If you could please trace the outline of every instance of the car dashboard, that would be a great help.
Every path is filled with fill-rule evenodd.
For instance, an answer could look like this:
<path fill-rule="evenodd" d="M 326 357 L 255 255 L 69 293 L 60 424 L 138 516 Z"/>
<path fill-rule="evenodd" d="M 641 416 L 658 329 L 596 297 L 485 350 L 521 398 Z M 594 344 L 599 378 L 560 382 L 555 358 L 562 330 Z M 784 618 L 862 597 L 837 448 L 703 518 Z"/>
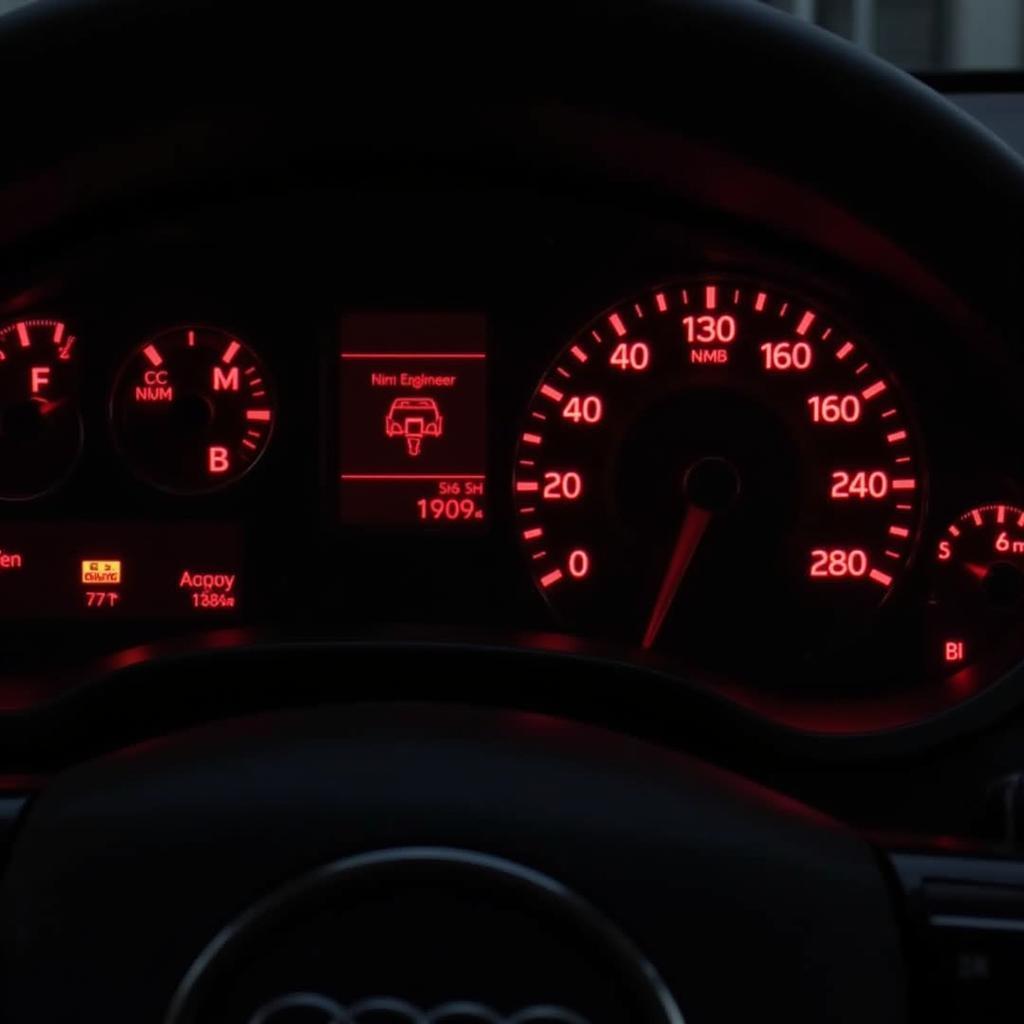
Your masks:
<path fill-rule="evenodd" d="M 92 81 L 81 108 L 101 126 L 49 172 L 16 166 L 0 208 L 8 216 L 0 259 L 0 760 L 10 821 L 64 769 L 192 727 L 281 710 L 380 703 L 507 708 L 523 720 L 584 722 L 690 752 L 840 819 L 896 858 L 892 884 L 915 887 L 921 857 L 976 858 L 1016 870 L 1024 654 L 1024 328 L 1017 299 L 1024 169 L 980 128 L 957 124 L 970 160 L 941 156 L 953 115 L 907 79 L 882 111 L 879 85 L 817 107 L 812 92 L 828 75 L 834 58 L 777 80 L 759 103 L 712 61 L 686 73 L 683 94 L 714 97 L 689 109 L 643 75 L 616 101 L 581 102 L 571 65 L 556 72 L 558 99 L 450 107 L 422 96 L 341 114 L 282 103 L 268 84 L 209 109 L 175 98 L 173 118 L 149 95 L 145 133 L 111 131 L 129 113 L 101 102 L 124 81 Z M 729 59 L 772 67 L 755 42 L 738 39 Z M 812 132 L 775 112 L 801 102 Z"/>
<path fill-rule="evenodd" d="M 7 655 L 21 682 L 6 701 L 15 710 L 62 692 L 62 671 L 158 643 L 203 644 L 249 631 L 298 636 L 481 637 L 507 646 L 589 652 L 677 677 L 796 730 L 843 735 L 914 723 L 990 687 L 1019 659 L 1024 523 L 1017 451 L 1016 357 L 1006 340 L 939 290 L 926 301 L 831 255 L 698 207 L 661 216 L 535 193 L 362 190 L 266 193 L 197 208 L 90 241 L 11 284 L 0 335 L 7 400 L 0 603 L 16 631 Z M 696 510 L 700 534 L 671 593 L 664 584 Z"/>

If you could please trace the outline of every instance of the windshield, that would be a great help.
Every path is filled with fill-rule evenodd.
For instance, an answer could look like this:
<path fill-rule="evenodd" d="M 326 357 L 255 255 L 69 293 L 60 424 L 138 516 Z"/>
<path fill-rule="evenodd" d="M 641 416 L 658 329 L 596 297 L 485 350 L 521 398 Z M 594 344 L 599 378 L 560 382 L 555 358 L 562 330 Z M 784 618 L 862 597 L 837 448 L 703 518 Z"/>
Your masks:
<path fill-rule="evenodd" d="M 1024 67 L 1024 0 L 763 0 L 772 6 L 828 29 L 904 68 L 917 72 L 968 70 L 1017 70 Z"/>

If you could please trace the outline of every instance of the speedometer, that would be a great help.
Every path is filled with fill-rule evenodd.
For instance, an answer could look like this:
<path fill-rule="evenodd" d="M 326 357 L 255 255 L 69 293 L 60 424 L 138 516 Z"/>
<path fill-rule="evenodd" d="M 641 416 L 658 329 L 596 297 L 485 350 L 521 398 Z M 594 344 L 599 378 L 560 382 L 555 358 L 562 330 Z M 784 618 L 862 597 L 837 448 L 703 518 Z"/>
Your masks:
<path fill-rule="evenodd" d="M 902 578 L 916 546 L 925 492 L 918 437 L 900 387 L 872 342 L 823 308 L 754 280 L 695 278 L 631 297 L 588 322 L 559 353 L 536 388 L 519 435 L 513 485 L 519 529 L 536 585 L 569 627 L 676 654 L 709 671 L 795 672 L 813 653 L 850 644 Z"/>

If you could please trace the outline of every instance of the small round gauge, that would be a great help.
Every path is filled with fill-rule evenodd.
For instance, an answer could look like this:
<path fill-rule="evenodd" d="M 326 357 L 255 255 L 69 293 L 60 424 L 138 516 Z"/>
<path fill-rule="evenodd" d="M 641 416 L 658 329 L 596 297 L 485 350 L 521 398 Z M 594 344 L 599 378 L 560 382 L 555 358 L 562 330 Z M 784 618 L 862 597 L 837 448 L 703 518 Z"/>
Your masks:
<path fill-rule="evenodd" d="M 695 667 L 714 673 L 796 678 L 812 652 L 848 645 L 898 583 L 915 549 L 925 488 L 916 430 L 898 384 L 873 345 L 825 309 L 751 280 L 697 278 L 630 297 L 586 324 L 560 352 L 539 383 L 520 433 L 513 487 L 521 534 L 536 585 L 568 626 L 673 653 Z"/>
<path fill-rule="evenodd" d="M 1024 616 L 1024 509 L 1008 503 L 983 505 L 969 510 L 947 527 L 936 545 L 934 583 L 931 607 L 930 661 L 947 673 L 956 672 L 983 659 L 1004 654 L 1008 638 L 1021 627 Z"/>
<path fill-rule="evenodd" d="M 134 350 L 119 373 L 111 400 L 112 421 L 120 447 L 136 473 L 154 486 L 171 492 L 194 494 L 221 488 L 241 478 L 255 465 L 270 441 L 275 415 L 275 402 L 269 376 L 256 352 L 234 335 L 216 328 L 185 325 L 161 332 Z"/>
<path fill-rule="evenodd" d="M 0 498 L 8 500 L 26 500 L 48 493 L 65 480 L 74 466 L 81 451 L 83 431 L 78 396 L 77 339 L 64 322 L 56 319 L 24 319 L 0 327 Z"/>

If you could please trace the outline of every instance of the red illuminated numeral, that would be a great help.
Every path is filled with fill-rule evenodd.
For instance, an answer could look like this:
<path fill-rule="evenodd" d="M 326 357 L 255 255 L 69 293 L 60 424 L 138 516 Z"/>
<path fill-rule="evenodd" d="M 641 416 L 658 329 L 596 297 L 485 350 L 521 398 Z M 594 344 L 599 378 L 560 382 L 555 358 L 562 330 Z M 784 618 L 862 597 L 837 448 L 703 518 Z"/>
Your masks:
<path fill-rule="evenodd" d="M 191 594 L 191 603 L 193 608 L 199 610 L 229 610 L 235 608 L 237 603 L 236 598 L 232 595 L 220 593 L 201 592 Z"/>
<path fill-rule="evenodd" d="M 682 322 L 684 327 L 688 343 L 731 343 L 736 337 L 737 329 L 735 317 L 728 315 L 716 316 L 706 315 L 684 317 Z"/>
<path fill-rule="evenodd" d="M 813 422 L 830 424 L 841 423 L 855 423 L 861 418 L 861 401 L 859 396 L 851 394 L 845 395 L 829 394 L 810 396 L 807 400 Z"/>
<path fill-rule="evenodd" d="M 448 498 L 436 497 L 428 499 L 418 499 L 416 503 L 420 520 L 429 521 L 447 521 L 478 520 L 483 518 L 483 512 L 472 498 Z"/>
<path fill-rule="evenodd" d="M 582 549 L 575 549 L 570 554 L 568 560 L 568 568 L 570 575 L 577 579 L 585 578 L 590 573 L 590 558 L 588 553 Z"/>
<path fill-rule="evenodd" d="M 833 471 L 832 476 L 831 496 L 834 500 L 857 499 L 882 499 L 889 493 L 889 479 L 887 473 L 880 471 L 859 471 L 851 473 L 846 471 Z"/>
<path fill-rule="evenodd" d="M 822 578 L 862 577 L 866 575 L 868 570 L 868 558 L 866 552 L 860 549 L 813 549 L 811 555 L 810 577 Z"/>
<path fill-rule="evenodd" d="M 788 371 L 793 370 L 802 371 L 807 369 L 811 366 L 813 359 L 813 352 L 810 344 L 803 342 L 769 342 L 761 345 L 760 350 L 763 356 L 764 368 L 770 371 Z"/>
<path fill-rule="evenodd" d="M 1020 554 L 1024 553 L 1024 540 L 1017 539 L 1012 541 L 1006 531 L 1000 531 L 997 536 L 994 545 L 995 551 L 999 553 L 1007 553 Z"/>
<path fill-rule="evenodd" d="M 941 561 L 949 561 L 952 557 L 952 547 L 949 541 L 943 540 L 939 542 L 938 549 L 938 559 Z"/>
<path fill-rule="evenodd" d="M 574 423 L 596 424 L 601 421 L 603 414 L 603 404 L 601 398 L 594 395 L 588 396 L 573 396 L 566 402 L 562 413 L 563 417 Z"/>
<path fill-rule="evenodd" d="M 610 358 L 610 364 L 625 371 L 644 371 L 650 364 L 650 349 L 646 342 L 620 342 L 614 349 Z"/>
<path fill-rule="evenodd" d="M 579 473 L 574 471 L 562 472 L 553 471 L 545 473 L 542 496 L 546 500 L 576 500 L 580 497 L 583 487 L 582 479 Z"/>

